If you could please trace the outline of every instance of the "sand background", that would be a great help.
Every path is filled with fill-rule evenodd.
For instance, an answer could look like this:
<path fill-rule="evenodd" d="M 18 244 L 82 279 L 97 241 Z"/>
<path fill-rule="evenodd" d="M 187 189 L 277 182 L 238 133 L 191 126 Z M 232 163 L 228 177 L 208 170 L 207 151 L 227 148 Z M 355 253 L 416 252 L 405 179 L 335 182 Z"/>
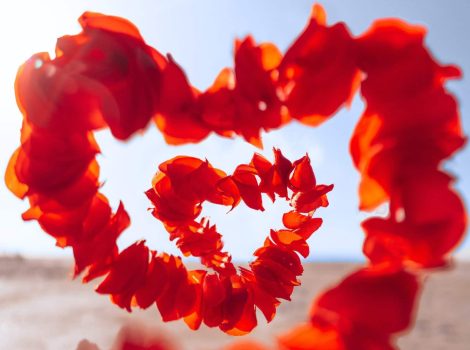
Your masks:
<path fill-rule="evenodd" d="M 161 331 L 177 341 L 179 348 L 186 350 L 217 350 L 237 339 L 224 334 L 217 329 L 209 329 L 203 326 L 199 332 L 190 331 L 182 321 L 163 324 L 157 310 L 152 308 L 145 311 L 136 311 L 130 314 L 112 305 L 106 296 L 100 296 L 93 292 L 94 285 L 82 285 L 78 280 L 70 281 L 71 262 L 64 260 L 24 259 L 20 257 L 2 257 L 0 261 L 0 349 L 26 350 L 74 350 L 81 339 L 86 338 L 98 344 L 102 350 L 109 349 L 118 330 L 126 323 L 142 322 Z M 460 263 L 451 271 L 433 273 L 426 281 L 414 329 L 398 340 L 401 350 L 470 350 L 470 263 Z M 312 299 L 319 291 L 334 284 L 349 271 L 354 270 L 359 265 L 350 263 L 308 263 L 301 284 L 294 293 L 292 303 L 284 302 L 279 308 L 275 320 L 267 326 L 260 316 L 260 325 L 249 335 L 242 339 L 253 338 L 272 345 L 274 337 L 305 319 Z"/>

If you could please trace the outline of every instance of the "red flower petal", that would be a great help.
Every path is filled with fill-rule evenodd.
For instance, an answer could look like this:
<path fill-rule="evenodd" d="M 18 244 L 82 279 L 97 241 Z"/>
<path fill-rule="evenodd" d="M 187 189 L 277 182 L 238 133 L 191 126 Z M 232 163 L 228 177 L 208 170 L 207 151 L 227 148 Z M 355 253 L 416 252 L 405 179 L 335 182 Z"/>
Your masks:
<path fill-rule="evenodd" d="M 161 102 L 161 108 L 155 120 L 158 127 L 163 134 L 167 143 L 175 145 L 190 142 L 199 142 L 208 135 L 210 130 L 203 125 L 199 119 L 200 115 L 199 107 L 197 101 L 198 92 L 190 86 L 184 73 L 180 67 L 175 63 L 171 56 L 169 56 L 169 61 L 163 72 L 162 90 L 160 98 Z"/>
<path fill-rule="evenodd" d="M 312 325 L 313 324 L 301 324 L 281 336 L 278 341 L 283 350 L 318 350 L 322 349 L 335 350 L 344 350 L 348 349 L 345 345 L 341 337 L 337 330 L 333 328 L 324 328 Z"/>
<path fill-rule="evenodd" d="M 291 46 L 284 56 L 279 68 L 280 80 L 286 96 L 286 104 L 292 117 L 297 119 L 306 124 L 315 126 L 321 123 L 331 116 L 341 106 L 351 98 L 357 86 L 358 75 L 354 42 L 344 24 L 340 23 L 328 28 L 325 23 L 325 14 L 321 6 L 315 4 L 310 21 L 304 31 Z"/>
<path fill-rule="evenodd" d="M 278 97 L 275 84 L 271 73 L 273 69 L 277 67 L 281 59 L 281 53 L 271 44 L 256 46 L 253 39 L 249 36 L 242 41 L 235 42 L 235 73 L 236 81 L 235 85 L 236 113 L 236 118 L 234 122 L 236 132 L 244 137 L 249 142 L 256 146 L 261 147 L 261 142 L 260 133 L 261 129 L 267 130 L 277 128 L 287 121 L 288 117 L 281 108 L 281 103 Z"/>
<path fill-rule="evenodd" d="M 116 260 L 110 268 L 109 273 L 96 289 L 97 292 L 103 294 L 110 294 L 113 302 L 121 307 L 131 311 L 131 301 L 134 295 L 144 281 L 147 273 L 149 258 L 149 251 L 142 241 L 133 244 L 120 253 Z"/>
<path fill-rule="evenodd" d="M 293 165 L 294 170 L 290 177 L 289 184 L 291 188 L 295 191 L 305 192 L 310 190 L 316 186 L 316 180 L 310 162 L 308 155 L 307 155 L 296 161 Z"/>
<path fill-rule="evenodd" d="M 367 269 L 362 269 L 350 275 L 337 286 L 321 295 L 314 304 L 311 311 L 311 315 L 313 324 L 324 323 L 336 324 L 340 331 L 345 333 L 352 332 L 349 336 L 354 337 L 356 329 L 363 329 L 369 334 L 388 335 L 399 332 L 407 328 L 411 323 L 419 286 L 417 278 L 413 275 L 402 270 L 394 271 Z"/>
<path fill-rule="evenodd" d="M 107 96 L 102 95 L 100 110 L 113 135 L 120 139 L 128 139 L 135 131 L 144 129 L 159 108 L 162 78 L 162 71 L 166 63 L 164 57 L 144 42 L 137 29 L 129 22 L 121 18 L 87 12 L 82 15 L 79 21 L 83 28 L 83 32 L 75 36 L 67 36 L 58 40 L 57 48 L 60 64 L 72 68 L 82 64 L 82 70 L 79 75 L 100 84 L 109 91 Z"/>

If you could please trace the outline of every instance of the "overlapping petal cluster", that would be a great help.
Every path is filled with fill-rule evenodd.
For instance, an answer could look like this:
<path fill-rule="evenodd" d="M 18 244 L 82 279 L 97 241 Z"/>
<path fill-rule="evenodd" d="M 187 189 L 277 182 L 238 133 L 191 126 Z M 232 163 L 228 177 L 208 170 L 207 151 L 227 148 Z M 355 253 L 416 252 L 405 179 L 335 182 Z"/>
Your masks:
<path fill-rule="evenodd" d="M 272 320 L 280 298 L 289 300 L 294 287 L 300 284 L 297 278 L 304 272 L 298 255 L 308 256 L 309 250 L 306 240 L 320 227 L 322 219 L 311 217 L 317 208 L 329 205 L 326 196 L 333 186 L 317 185 L 308 155 L 292 163 L 282 155 L 281 151 L 274 149 L 275 159 L 273 163 L 256 153 L 249 164 L 240 164 L 230 176 L 213 167 L 210 163 L 196 158 L 179 156 L 161 164 L 152 186 L 146 193 L 153 204 L 153 215 L 163 223 L 170 236 L 184 255 L 199 257 L 203 265 L 212 269 L 213 273 L 200 270 L 186 272 L 188 276 L 177 289 L 171 281 L 162 283 L 162 289 L 167 289 L 173 299 L 178 288 L 183 288 L 180 299 L 188 301 L 194 299 L 191 310 L 165 310 L 160 304 L 167 305 L 163 298 L 153 294 L 150 302 L 156 300 L 164 320 L 184 317 L 190 328 L 197 329 L 203 321 L 208 326 L 217 326 L 230 334 L 240 334 L 248 332 L 256 325 L 256 308 L 260 309 L 268 321 Z M 235 208 L 241 201 L 254 210 L 263 210 L 262 194 L 268 194 L 273 201 L 281 196 L 290 201 L 292 210 L 283 215 L 284 229 L 272 231 L 262 247 L 254 252 L 255 260 L 249 264 L 249 268 L 236 268 L 231 261 L 231 255 L 224 251 L 221 236 L 215 225 L 209 223 L 208 219 L 200 216 L 204 201 Z M 150 286 L 166 275 L 161 273 L 149 276 L 146 284 Z M 147 299 L 142 305 L 137 292 L 137 302 L 142 308 L 147 306 Z M 103 283 L 114 283 L 113 276 L 109 276 Z M 169 271 L 167 276 L 177 276 L 176 271 Z M 135 275 L 135 268 L 128 272 Z M 124 275 L 120 271 L 115 277 Z"/>
<path fill-rule="evenodd" d="M 114 303 L 130 311 L 133 306 L 147 308 L 155 304 L 165 321 L 183 318 L 191 328 L 196 329 L 203 323 L 232 334 L 246 334 L 256 326 L 256 309 L 260 308 L 269 322 L 273 318 L 280 299 L 289 299 L 294 287 L 300 284 L 297 278 L 303 271 L 298 254 L 306 257 L 310 251 L 306 241 L 321 225 L 321 219 L 311 217 L 317 208 L 329 205 L 326 196 L 333 186 L 317 185 L 308 155 L 292 163 L 276 148 L 274 164 L 256 153 L 250 163 L 241 165 L 229 176 L 206 161 L 182 156 L 162 163 L 147 195 L 155 207 L 152 213 L 162 222 L 184 256 L 200 257 L 202 263 L 215 271 L 187 270 L 180 258 L 151 250 L 141 240 L 120 252 L 115 241 L 131 222 L 122 204 L 113 212 L 106 198 L 99 190 L 99 167 L 95 158 L 100 150 L 93 137 L 93 131 L 107 126 L 118 139 L 126 139 L 145 127 L 153 117 L 159 122 L 163 116 L 179 123 L 173 104 L 185 104 L 182 94 L 186 88 L 178 85 L 186 80 L 182 71 L 171 59 L 165 58 L 145 43 L 133 25 L 123 19 L 88 13 L 79 18 L 84 30 L 78 35 L 59 38 L 55 58 L 51 59 L 45 54 L 36 54 L 20 68 L 16 84 L 18 103 L 24 115 L 21 145 L 12 157 L 7 170 L 6 181 L 10 189 L 20 198 L 28 198 L 31 207 L 22 215 L 25 220 L 37 220 L 45 232 L 54 237 L 59 247 L 72 247 L 75 259 L 75 275 L 81 274 L 86 282 L 101 276 L 105 277 L 97 288 L 98 293 L 109 294 Z M 283 215 L 284 229 L 272 231 L 262 247 L 254 253 L 256 258 L 248 268 L 235 269 L 229 254 L 223 251 L 222 236 L 206 218 L 198 219 L 205 201 L 234 208 L 242 201 L 253 210 L 263 210 L 262 193 L 273 200 L 281 197 L 289 201 L 293 210 Z M 193 141 L 192 134 L 197 129 L 190 127 L 184 141 Z M 185 132 L 178 123 L 176 131 Z M 250 61 L 245 63 L 246 69 L 250 67 Z M 188 87 L 188 97 L 193 89 Z"/>
<path fill-rule="evenodd" d="M 115 214 L 99 189 L 99 168 L 94 157 L 100 150 L 93 138 L 93 131 L 107 126 L 118 139 L 126 140 L 154 120 L 170 145 L 202 141 L 211 131 L 228 138 L 237 134 L 256 146 L 262 146 L 260 133 L 282 126 L 294 119 L 311 126 L 319 125 L 352 99 L 358 89 L 367 105 L 351 139 L 350 152 L 361 177 L 359 193 L 361 209 L 369 211 L 386 204 L 390 210 L 387 218 L 372 217 L 362 222 L 366 237 L 364 249 L 369 264 L 314 300 L 309 321 L 279 339 L 281 349 L 375 350 L 395 348 L 394 337 L 411 325 L 423 269 L 448 266 L 449 257 L 466 232 L 466 213 L 461 199 L 452 186 L 454 180 L 441 166 L 465 143 L 455 98 L 443 87 L 446 80 L 461 75 L 457 67 L 439 65 L 423 44 L 425 29 L 396 20 L 379 20 L 364 34 L 354 39 L 342 23 L 328 27 L 324 11 L 317 4 L 307 26 L 283 56 L 272 43 L 256 44 L 251 37 L 236 42 L 234 68 L 224 68 L 210 88 L 203 92 L 191 86 L 183 71 L 169 54 L 166 58 L 145 43 L 134 26 L 121 18 L 85 13 L 80 19 L 83 30 L 80 34 L 59 38 L 54 60 L 44 53 L 36 54 L 20 68 L 16 83 L 17 100 L 24 117 L 20 146 L 12 157 L 5 176 L 8 187 L 20 198 L 28 198 L 31 207 L 22 216 L 27 220 L 37 220 L 45 231 L 56 238 L 59 247 L 72 246 L 76 262 L 76 274 L 83 273 L 85 281 L 105 275 L 97 291 L 109 295 L 116 304 L 130 310 L 134 304 L 144 308 L 156 303 L 165 321 L 182 318 L 195 330 L 203 322 L 232 334 L 246 334 L 256 325 L 255 308 L 259 308 L 270 321 L 280 300 L 289 298 L 302 270 L 298 254 L 308 256 L 307 239 L 322 223 L 311 215 L 318 207 L 327 205 L 326 194 L 332 187 L 317 184 L 307 156 L 292 163 L 276 149 L 274 163 L 257 154 L 229 176 L 206 161 L 182 155 L 162 164 L 147 195 L 153 204 L 153 215 L 161 221 L 184 255 L 196 256 L 214 272 L 200 270 L 188 271 L 179 258 L 150 250 L 140 241 L 119 253 L 115 241 L 131 221 L 121 204 Z M 220 234 L 208 220 L 200 217 L 204 201 L 235 208 L 241 201 L 254 210 L 263 210 L 262 195 L 289 200 L 293 210 L 283 216 L 284 229 L 272 231 L 248 269 L 236 269 L 229 254 L 224 252 Z"/>
<path fill-rule="evenodd" d="M 407 24 L 399 20 L 381 20 L 374 23 L 366 33 L 355 39 L 348 56 L 353 57 L 363 76 L 360 85 L 360 92 L 367 106 L 354 131 L 350 145 L 352 158 L 361 176 L 359 195 L 361 209 L 371 211 L 384 204 L 389 206 L 388 217 L 371 217 L 362 223 L 365 233 L 364 252 L 368 259 L 367 266 L 349 275 L 340 283 L 316 298 L 311 309 L 309 322 L 298 326 L 279 338 L 278 347 L 285 350 L 352 350 L 356 349 L 371 350 L 396 349 L 395 338 L 412 324 L 421 282 L 421 274 L 425 269 L 448 266 L 450 254 L 464 237 L 467 217 L 461 198 L 452 187 L 453 177 L 442 169 L 443 161 L 450 157 L 464 145 L 465 141 L 455 98 L 444 88 L 445 80 L 461 76 L 456 66 L 442 66 L 435 61 L 424 45 L 425 28 Z M 259 344 L 244 344 L 245 348 L 264 348 Z M 310 24 L 301 37 L 306 35 L 312 29 Z"/>
<path fill-rule="evenodd" d="M 466 224 L 466 214 L 461 199 L 452 187 L 453 177 L 442 169 L 442 163 L 464 145 L 465 141 L 455 98 L 443 87 L 446 79 L 460 77 L 460 70 L 454 66 L 442 66 L 435 61 L 424 46 L 425 28 L 409 25 L 397 20 L 391 21 L 383 20 L 375 23 L 368 32 L 357 39 L 358 62 L 361 69 L 366 75 L 361 85 L 361 92 L 366 104 L 366 108 L 358 123 L 351 140 L 351 153 L 355 164 L 361 173 L 360 194 L 361 209 L 370 210 L 385 202 L 389 203 L 390 213 L 387 218 L 371 218 L 362 223 L 366 236 L 364 252 L 373 264 L 383 263 L 426 268 L 444 265 L 449 254 L 462 239 Z"/>

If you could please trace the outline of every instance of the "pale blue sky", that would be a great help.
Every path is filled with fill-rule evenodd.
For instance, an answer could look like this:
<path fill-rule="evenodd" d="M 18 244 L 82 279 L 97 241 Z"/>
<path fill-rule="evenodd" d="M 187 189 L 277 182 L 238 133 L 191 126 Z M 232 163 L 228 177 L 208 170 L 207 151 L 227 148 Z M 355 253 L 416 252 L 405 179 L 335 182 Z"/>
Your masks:
<path fill-rule="evenodd" d="M 123 16 L 135 23 L 148 43 L 164 53 L 170 52 L 186 71 L 192 83 L 199 88 L 206 88 L 223 66 L 232 66 L 233 39 L 251 33 L 257 41 L 272 41 L 284 51 L 301 31 L 308 18 L 312 2 L 300 0 L 230 0 L 66 1 L 45 0 L 39 1 L 17 1 L 0 3 L 0 34 L 2 49 L 0 60 L 0 167 L 3 173 L 10 155 L 18 145 L 21 117 L 16 107 L 13 89 L 14 76 L 18 65 L 37 51 L 52 51 L 57 37 L 80 31 L 76 20 L 83 11 L 88 10 Z M 309 151 L 319 181 L 336 185 L 330 197 L 331 207 L 317 212 L 326 222 L 310 241 L 312 259 L 353 260 L 361 259 L 362 233 L 358 225 L 367 215 L 358 211 L 356 193 L 358 178 L 348 154 L 349 137 L 362 109 L 362 102 L 357 97 L 350 111 L 343 111 L 320 128 L 312 129 L 294 123 L 280 130 L 265 135 L 263 154 L 270 157 L 272 146 L 281 148 L 289 158 L 294 159 Z M 106 182 L 103 190 L 115 207 L 122 198 L 133 220 L 132 227 L 124 233 L 119 243 L 123 247 L 140 238 L 147 239 L 151 247 L 160 251 L 177 252 L 160 223 L 146 211 L 150 204 L 143 193 L 150 185 L 151 178 L 160 162 L 178 154 L 206 157 L 217 167 L 230 171 L 239 163 L 248 161 L 256 149 L 238 139 L 228 140 L 213 136 L 201 144 L 179 147 L 168 147 L 152 125 L 143 137 L 135 137 L 127 144 L 119 143 L 111 138 L 108 132 L 100 132 L 98 138 L 104 153 L 100 158 L 102 177 Z M 399 17 L 414 23 L 425 24 L 429 29 L 427 42 L 436 57 L 444 63 L 458 63 L 470 75 L 470 42 L 466 33 L 470 33 L 470 1 L 345 0 L 321 2 L 327 11 L 329 23 L 345 21 L 355 36 L 367 29 L 373 20 L 382 17 Z M 212 206 L 205 211 L 218 225 L 228 249 L 236 259 L 250 259 L 253 250 L 262 243 L 270 228 L 281 227 L 280 215 L 287 207 L 282 203 L 271 205 L 266 201 L 266 214 L 256 213 L 241 207 L 225 216 L 225 209 Z M 71 256 L 70 250 L 62 251 L 54 246 L 54 241 L 41 231 L 36 223 L 23 223 L 19 215 L 28 206 L 11 195 L 2 182 L 0 188 L 0 253 L 17 253 L 39 256 Z M 467 202 L 470 197 L 470 151 L 466 150 L 448 162 L 448 168 L 459 177 L 458 186 Z M 465 78 L 448 85 L 460 100 L 465 130 L 470 132 L 470 80 Z M 470 243 L 468 239 L 459 253 L 470 258 Z"/>

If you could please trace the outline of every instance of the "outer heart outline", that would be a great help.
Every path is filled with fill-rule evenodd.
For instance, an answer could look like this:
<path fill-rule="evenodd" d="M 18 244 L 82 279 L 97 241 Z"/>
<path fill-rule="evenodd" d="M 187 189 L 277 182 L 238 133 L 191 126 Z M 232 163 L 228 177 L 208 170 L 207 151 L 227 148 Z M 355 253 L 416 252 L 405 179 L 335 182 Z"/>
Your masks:
<path fill-rule="evenodd" d="M 166 59 L 144 43 L 137 30 L 125 20 L 87 13 L 79 19 L 85 31 L 81 35 L 59 39 L 57 59 L 51 60 L 41 53 L 20 69 L 16 87 L 21 110 L 25 116 L 22 145 L 12 158 L 6 174 L 8 188 L 21 197 L 29 196 L 32 208 L 24 214 L 24 219 L 37 219 L 48 232 L 58 222 L 41 222 L 41 218 L 53 212 L 52 219 L 67 217 L 68 212 L 59 210 L 64 204 L 87 213 L 90 207 L 106 219 L 106 238 L 74 250 L 76 258 L 98 245 L 100 250 L 77 262 L 77 273 L 87 267 L 86 281 L 107 272 L 116 253 L 115 239 L 129 223 L 122 205 L 114 215 L 102 194 L 87 208 L 80 207 L 80 200 L 98 190 L 97 165 L 93 160 L 98 149 L 89 131 L 108 124 L 116 137 L 124 139 L 144 126 L 153 114 L 168 143 L 199 142 L 212 130 L 226 137 L 237 133 L 255 145 L 260 145 L 259 132 L 281 126 L 293 118 L 310 125 L 317 125 L 328 118 L 351 97 L 359 86 L 368 105 L 351 140 L 351 153 L 362 178 L 360 189 L 361 208 L 369 210 L 386 201 L 390 202 L 390 218 L 371 218 L 363 224 L 366 233 L 364 251 L 370 260 L 371 266 L 351 276 L 316 301 L 311 313 L 312 321 L 303 331 L 318 336 L 332 332 L 337 343 L 348 348 L 364 348 L 363 330 L 371 330 L 380 335 L 374 342 L 390 347 L 390 336 L 409 327 L 418 285 L 417 270 L 446 265 L 447 258 L 462 238 L 466 227 L 466 216 L 461 199 L 450 187 L 453 179 L 439 168 L 442 162 L 463 146 L 464 142 L 455 100 L 443 87 L 445 80 L 460 75 L 457 67 L 437 65 L 423 45 L 424 29 L 395 20 L 378 21 L 361 37 L 352 39 L 343 23 L 328 28 L 325 14 L 319 6 L 315 6 L 311 22 L 283 57 L 271 43 L 256 46 L 251 38 L 237 44 L 234 74 L 225 69 L 210 89 L 202 94 L 190 86 L 184 74 L 171 57 Z M 79 41 L 95 31 L 130 41 L 153 60 L 139 62 L 160 84 L 151 91 L 143 91 L 152 103 L 138 103 L 139 110 L 129 114 L 127 98 L 135 101 L 136 96 L 128 86 L 123 91 L 118 85 L 102 86 L 107 77 L 97 76 L 100 85 L 90 78 L 94 67 L 72 66 L 61 64 L 86 41 Z M 66 165 L 76 166 L 58 181 L 50 178 L 36 147 L 42 143 L 35 138 L 50 137 L 54 131 L 67 129 L 70 113 L 66 118 L 54 108 L 63 96 L 71 98 L 66 105 L 72 107 L 73 117 L 83 113 L 79 101 L 86 99 L 92 111 L 99 107 L 100 114 L 88 113 L 72 129 L 82 128 L 86 136 L 60 139 L 67 147 L 63 154 L 50 145 L 49 151 L 55 151 L 61 169 Z M 386 285 L 404 289 L 403 313 L 391 318 L 396 322 L 385 321 L 394 308 L 379 316 L 370 309 L 365 320 L 361 312 L 367 309 L 367 282 L 375 288 L 378 304 L 392 301 L 394 297 L 382 291 Z M 54 104 L 23 89 L 21 80 L 26 75 L 30 81 L 51 87 Z M 356 309 L 341 302 L 356 293 L 363 302 Z M 74 245 L 64 235 L 56 234 L 59 246 Z M 122 60 L 114 57 L 112 63 L 118 72 L 123 69 Z M 92 51 L 89 57 L 73 58 L 79 62 L 90 62 L 96 59 Z M 289 347 L 299 338 L 286 337 L 282 342 Z M 59 86 L 44 78 L 61 76 Z M 256 76 L 257 87 L 252 89 L 247 81 Z M 34 115 L 32 105 L 48 113 Z M 325 316 L 325 310 L 335 315 L 336 322 Z M 38 63 L 58 70 L 37 69 Z M 344 328 L 343 317 L 355 326 Z M 55 233 L 71 228 L 57 225 Z M 123 101 L 116 96 L 127 96 Z M 201 115 L 201 102 L 205 109 Z"/>

